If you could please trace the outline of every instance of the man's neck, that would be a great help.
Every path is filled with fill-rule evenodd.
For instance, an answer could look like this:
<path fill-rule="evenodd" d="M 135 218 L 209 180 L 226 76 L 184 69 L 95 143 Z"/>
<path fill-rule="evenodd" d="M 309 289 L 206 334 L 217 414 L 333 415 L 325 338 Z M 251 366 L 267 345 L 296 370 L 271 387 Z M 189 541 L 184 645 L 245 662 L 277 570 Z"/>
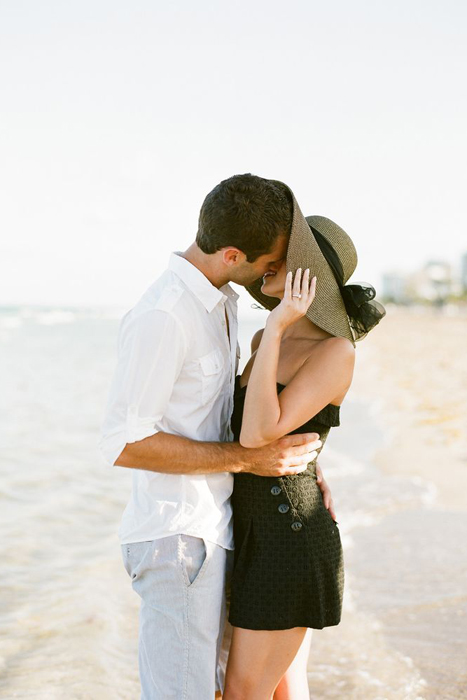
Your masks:
<path fill-rule="evenodd" d="M 185 251 L 180 253 L 183 258 L 187 260 L 203 273 L 208 280 L 218 289 L 230 281 L 222 277 L 217 269 L 215 269 L 215 261 L 213 256 L 203 253 L 194 241 Z"/>

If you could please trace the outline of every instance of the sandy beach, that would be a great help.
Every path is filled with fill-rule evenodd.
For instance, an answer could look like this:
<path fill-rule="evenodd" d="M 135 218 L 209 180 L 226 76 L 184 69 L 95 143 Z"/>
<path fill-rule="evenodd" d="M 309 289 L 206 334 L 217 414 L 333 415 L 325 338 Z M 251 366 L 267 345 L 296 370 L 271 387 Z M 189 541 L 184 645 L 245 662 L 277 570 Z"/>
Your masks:
<path fill-rule="evenodd" d="M 386 318 L 358 347 L 355 377 L 342 411 L 342 432 L 333 434 L 328 456 L 323 452 L 321 463 L 332 488 L 344 538 L 347 581 L 343 617 L 340 626 L 316 632 L 309 666 L 311 697 L 372 699 L 467 698 L 467 557 L 464 544 L 467 533 L 467 440 L 466 419 L 467 397 L 467 317 L 448 317 L 433 310 L 389 309 Z M 371 434 L 369 445 L 365 445 L 364 466 L 359 461 L 358 435 L 363 436 L 364 413 Z M 363 408 L 349 432 L 343 411 L 359 406 Z M 354 458 L 359 466 L 346 472 L 342 468 L 344 458 Z M 344 413 L 351 424 L 355 416 Z"/>
<path fill-rule="evenodd" d="M 354 382 L 341 409 L 341 426 L 332 430 L 319 461 L 331 486 L 344 548 L 346 578 L 342 621 L 337 627 L 314 631 L 309 666 L 310 697 L 361 700 L 457 699 L 467 697 L 467 567 L 464 543 L 467 537 L 467 447 L 465 425 L 467 401 L 467 319 L 391 308 L 382 323 L 358 347 Z M 131 476 L 128 470 L 104 466 L 97 451 L 98 432 L 116 356 L 115 341 L 119 317 L 51 309 L 39 313 L 18 309 L 0 313 L 0 338 L 5 357 L 0 369 L 3 390 L 0 396 L 2 475 L 0 490 L 0 524 L 4 537 L 0 624 L 0 694 L 2 698 L 129 700 L 139 697 L 137 642 L 139 601 L 121 561 L 117 530 L 129 493 Z M 243 350 L 262 321 L 241 321 Z"/>

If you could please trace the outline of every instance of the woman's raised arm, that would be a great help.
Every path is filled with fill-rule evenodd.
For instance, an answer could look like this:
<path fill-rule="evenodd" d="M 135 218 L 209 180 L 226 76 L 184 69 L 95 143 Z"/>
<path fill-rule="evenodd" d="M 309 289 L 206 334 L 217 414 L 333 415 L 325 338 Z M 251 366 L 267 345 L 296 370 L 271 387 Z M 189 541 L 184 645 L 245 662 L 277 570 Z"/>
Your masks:
<path fill-rule="evenodd" d="M 313 352 L 313 362 L 306 361 L 291 381 L 278 396 L 277 389 L 277 371 L 281 338 L 285 329 L 305 314 L 314 297 L 316 278 L 309 284 L 309 271 L 306 270 L 300 283 L 301 270 L 298 270 L 292 287 L 292 273 L 287 274 L 283 300 L 270 314 L 261 338 L 249 379 L 245 400 L 240 442 L 244 447 L 261 447 L 296 429 L 317 413 L 350 384 L 354 368 L 355 352 L 351 342 L 344 338 L 336 337 L 322 342 Z"/>

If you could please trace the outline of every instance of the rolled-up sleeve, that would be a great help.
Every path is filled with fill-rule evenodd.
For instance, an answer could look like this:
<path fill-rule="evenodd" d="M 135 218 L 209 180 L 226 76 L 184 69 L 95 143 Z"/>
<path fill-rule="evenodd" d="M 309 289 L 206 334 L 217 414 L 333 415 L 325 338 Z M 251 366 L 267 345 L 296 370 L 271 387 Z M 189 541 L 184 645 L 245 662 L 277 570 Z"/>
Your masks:
<path fill-rule="evenodd" d="M 118 359 L 109 394 L 105 416 L 101 430 L 101 437 L 98 445 L 100 453 L 107 464 L 113 466 L 127 443 L 131 443 L 142 440 L 159 432 L 158 424 L 163 416 L 172 393 L 175 382 L 181 371 L 187 350 L 186 338 L 182 327 L 178 319 L 165 310 L 153 309 L 129 318 L 123 317 L 118 336 Z"/>

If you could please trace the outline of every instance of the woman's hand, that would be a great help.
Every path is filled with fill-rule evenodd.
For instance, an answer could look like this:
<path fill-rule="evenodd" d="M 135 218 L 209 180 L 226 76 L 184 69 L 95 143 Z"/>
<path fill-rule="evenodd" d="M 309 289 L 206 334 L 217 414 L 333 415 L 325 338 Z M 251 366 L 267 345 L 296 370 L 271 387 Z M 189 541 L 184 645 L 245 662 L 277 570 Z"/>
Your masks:
<path fill-rule="evenodd" d="M 282 332 L 283 330 L 305 315 L 315 296 L 316 284 L 316 275 L 309 282 L 310 272 L 309 267 L 304 271 L 302 280 L 301 268 L 298 268 L 295 274 L 295 278 L 292 284 L 292 272 L 287 273 L 284 290 L 284 295 L 279 305 L 272 310 L 268 318 L 267 323 L 277 325 Z"/>
<path fill-rule="evenodd" d="M 334 507 L 331 491 L 328 485 L 323 476 L 322 471 L 320 465 L 316 461 L 315 467 L 317 479 L 317 483 L 321 491 L 322 496 L 325 507 L 329 512 L 334 521 L 337 522 Z"/>

